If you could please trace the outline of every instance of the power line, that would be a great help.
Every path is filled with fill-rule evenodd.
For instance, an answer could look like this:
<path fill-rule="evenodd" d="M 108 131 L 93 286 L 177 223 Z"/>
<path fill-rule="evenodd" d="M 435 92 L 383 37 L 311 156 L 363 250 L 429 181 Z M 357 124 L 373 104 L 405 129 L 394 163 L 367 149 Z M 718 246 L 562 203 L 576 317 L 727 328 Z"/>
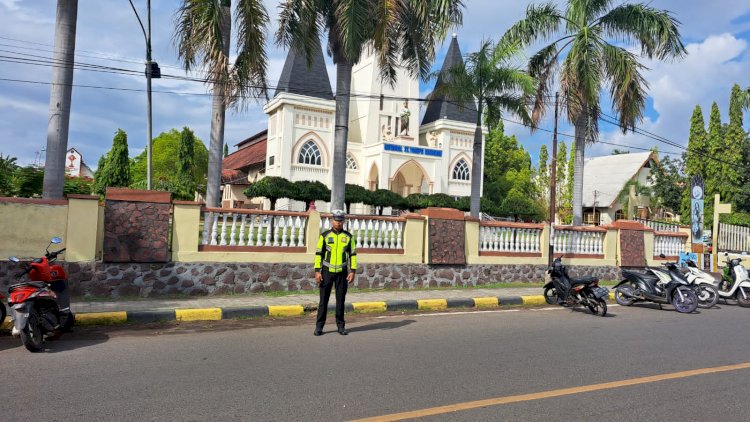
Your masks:
<path fill-rule="evenodd" d="M 31 58 L 0 55 L 0 62 L 18 63 L 22 64 L 53 67 L 60 67 L 65 66 L 65 61 L 27 53 L 12 52 L 0 49 L 0 52 L 23 55 Z M 141 75 L 140 71 L 80 62 L 74 62 L 74 67 L 79 70 L 84 70 L 104 73 L 128 75 Z M 696 151 L 688 150 L 688 148 L 668 139 L 640 128 L 636 127 L 633 132 L 657 141 L 704 157 L 722 162 L 726 161 Z M 432 100 L 428 98 L 421 98 L 379 95 L 375 94 L 350 92 L 350 97 L 358 99 L 401 101 L 412 101 L 425 102 Z M 122 88 L 108 86 L 94 85 L 71 84 L 71 86 L 84 88 L 112 90 L 130 92 L 144 92 L 144 89 Z M 169 79 L 203 83 L 212 83 L 210 79 L 164 74 L 162 76 Z M 181 95 L 199 95 L 204 96 L 213 95 L 209 93 L 202 93 L 156 90 L 152 92 L 159 93 Z M 8 78 L 0 78 L 0 81 L 35 84 L 52 85 L 48 82 L 34 81 Z M 605 117 L 600 118 L 603 122 L 623 127 L 609 115 L 602 113 Z M 649 149 L 614 143 L 599 140 L 600 143 L 634 149 L 649 150 Z M 475 108 L 468 107 L 462 103 L 438 98 L 434 99 L 446 101 L 464 109 L 476 111 Z M 509 119 L 502 118 L 506 121 L 551 133 L 550 130 L 536 127 Z M 271 86 L 252 85 L 248 88 L 271 90 L 280 88 Z M 327 94 L 331 91 L 319 90 L 304 90 L 305 94 Z M 260 99 L 265 96 L 263 94 L 239 96 L 243 98 Z M 575 139 L 575 135 L 560 133 L 558 134 Z M 663 151 L 664 154 L 677 155 L 680 153 Z"/>

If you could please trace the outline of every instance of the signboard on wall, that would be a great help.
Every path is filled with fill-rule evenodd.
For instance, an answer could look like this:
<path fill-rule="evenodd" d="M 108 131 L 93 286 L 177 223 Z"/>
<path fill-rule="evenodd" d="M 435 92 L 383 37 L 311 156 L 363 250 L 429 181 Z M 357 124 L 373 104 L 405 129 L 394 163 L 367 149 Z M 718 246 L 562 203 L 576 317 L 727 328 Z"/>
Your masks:
<path fill-rule="evenodd" d="M 703 244 L 704 208 L 704 186 L 702 176 L 699 174 L 692 177 L 691 182 L 691 243 L 696 244 Z"/>
<path fill-rule="evenodd" d="M 80 153 L 74 149 L 70 148 L 66 153 L 65 168 L 65 172 L 67 176 L 73 177 L 77 177 L 81 176 L 81 169 L 82 157 Z"/>

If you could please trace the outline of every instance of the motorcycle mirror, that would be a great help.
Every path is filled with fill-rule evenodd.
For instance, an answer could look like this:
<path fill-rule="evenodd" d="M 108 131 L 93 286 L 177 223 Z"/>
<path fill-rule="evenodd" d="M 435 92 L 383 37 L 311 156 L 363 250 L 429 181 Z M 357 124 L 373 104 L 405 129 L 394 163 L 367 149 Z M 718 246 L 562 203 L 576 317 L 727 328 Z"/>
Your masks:
<path fill-rule="evenodd" d="M 659 258 L 666 258 L 666 255 L 663 253 L 662 252 L 659 256 L 661 257 Z"/>
<path fill-rule="evenodd" d="M 9 256 L 9 260 L 15 263 L 21 262 L 20 261 L 20 259 L 15 256 L 11 256 L 10 258 Z"/>
<path fill-rule="evenodd" d="M 62 243 L 62 239 L 59 237 L 54 237 L 51 239 L 51 243 L 55 244 L 59 244 Z"/>

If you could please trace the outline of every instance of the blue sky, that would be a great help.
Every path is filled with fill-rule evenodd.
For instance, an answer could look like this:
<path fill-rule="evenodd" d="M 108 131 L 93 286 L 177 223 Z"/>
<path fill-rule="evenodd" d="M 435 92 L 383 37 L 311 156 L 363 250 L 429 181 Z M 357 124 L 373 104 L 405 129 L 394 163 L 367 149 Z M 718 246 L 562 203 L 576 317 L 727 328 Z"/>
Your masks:
<path fill-rule="evenodd" d="M 681 30 L 689 51 L 688 57 L 677 63 L 646 62 L 646 77 L 650 85 L 648 105 L 641 127 L 683 145 L 687 143 L 690 116 L 696 104 L 702 105 L 706 119 L 712 101 L 717 101 L 726 122 L 729 92 L 734 83 L 750 87 L 750 3 L 745 0 L 653 0 L 650 6 L 671 10 L 682 23 Z M 73 93 L 69 146 L 81 151 L 86 162 L 93 167 L 110 146 L 115 131 L 122 127 L 128 134 L 131 157 L 141 152 L 146 144 L 145 77 L 76 70 L 73 84 L 136 90 L 128 91 L 75 87 Z M 44 82 L 40 84 L 0 80 L 0 153 L 17 157 L 22 165 L 41 159 L 45 147 L 49 102 L 50 67 L 6 62 L 0 58 L 0 78 Z M 79 0 L 75 61 L 142 71 L 145 46 L 142 33 L 128 2 L 124 0 Z M 50 57 L 54 40 L 55 0 L 0 0 L 0 56 L 24 54 Z M 153 90 L 184 93 L 154 93 L 154 134 L 188 125 L 207 143 L 209 138 L 211 102 L 205 85 L 193 82 L 162 79 L 154 81 Z M 466 0 L 464 25 L 456 30 L 464 55 L 477 48 L 483 38 L 496 39 L 523 15 L 528 2 L 487 0 Z M 172 0 L 152 1 L 153 55 L 165 74 L 185 75 L 179 68 L 172 42 L 173 16 L 179 2 Z M 250 104 L 243 112 L 228 112 L 225 139 L 230 146 L 266 127 L 267 121 L 260 104 Z M 657 145 L 662 152 L 679 150 L 635 134 L 624 135 L 612 126 L 602 124 L 600 139 L 607 142 L 645 148 Z M 531 135 L 526 128 L 507 123 L 506 132 L 515 134 L 535 159 L 541 144 L 551 144 L 551 135 L 541 131 Z M 283 65 L 285 51 L 268 42 L 269 84 L 274 85 Z M 613 148 L 624 149 L 628 147 L 599 144 L 587 148 L 587 157 L 609 154 Z M 266 4 L 273 21 L 269 31 L 269 41 L 275 31 L 278 1 L 267 0 Z M 448 43 L 442 44 L 435 68 L 439 68 Z M 133 1 L 141 14 L 145 15 L 145 0 Z M 570 126 L 563 122 L 559 131 L 564 134 L 572 134 Z M 430 83 L 421 83 L 422 94 L 429 93 Z M 331 81 L 335 73 L 328 57 Z M 551 128 L 553 123 L 547 120 L 540 127 Z M 563 134 L 559 139 L 571 143 Z"/>

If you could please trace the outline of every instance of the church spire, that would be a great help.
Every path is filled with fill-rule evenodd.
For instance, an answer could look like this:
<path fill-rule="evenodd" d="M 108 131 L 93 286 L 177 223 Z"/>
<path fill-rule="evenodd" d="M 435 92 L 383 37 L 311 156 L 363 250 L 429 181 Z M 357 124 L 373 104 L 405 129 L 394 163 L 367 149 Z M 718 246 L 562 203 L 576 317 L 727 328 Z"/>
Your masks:
<path fill-rule="evenodd" d="M 422 125 L 434 122 L 440 119 L 444 119 L 475 124 L 477 115 L 476 107 L 473 102 L 465 105 L 453 102 L 442 95 L 428 102 Z M 449 78 L 449 70 L 453 67 L 463 63 L 463 59 L 461 53 L 456 34 L 454 34 L 451 42 L 436 83 L 436 88 L 446 83 Z"/>
<path fill-rule="evenodd" d="M 329 79 L 321 46 L 319 45 L 313 51 L 312 66 L 308 68 L 304 53 L 299 52 L 293 47 L 291 47 L 288 54 L 273 97 L 285 92 L 328 100 L 333 100 L 333 96 Z"/>

